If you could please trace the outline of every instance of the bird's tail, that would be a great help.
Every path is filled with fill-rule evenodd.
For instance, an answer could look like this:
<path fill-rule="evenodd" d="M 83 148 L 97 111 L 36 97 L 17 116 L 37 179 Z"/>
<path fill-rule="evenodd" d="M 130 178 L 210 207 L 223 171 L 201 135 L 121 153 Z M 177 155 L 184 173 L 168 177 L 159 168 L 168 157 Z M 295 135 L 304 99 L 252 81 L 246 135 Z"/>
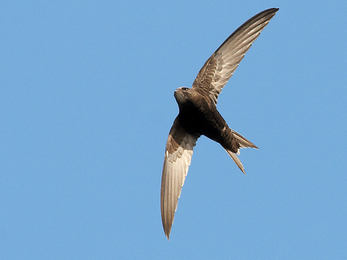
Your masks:
<path fill-rule="evenodd" d="M 245 148 L 249 147 L 250 148 L 254 148 L 258 149 L 258 147 L 241 135 L 235 131 L 233 130 L 231 130 L 239 145 L 239 149 L 238 148 L 237 153 L 233 153 L 233 152 L 227 149 L 225 149 L 226 151 L 230 156 L 243 173 L 245 174 L 245 171 L 243 166 L 237 155 L 238 154 L 240 154 L 239 150 L 241 148 Z"/>

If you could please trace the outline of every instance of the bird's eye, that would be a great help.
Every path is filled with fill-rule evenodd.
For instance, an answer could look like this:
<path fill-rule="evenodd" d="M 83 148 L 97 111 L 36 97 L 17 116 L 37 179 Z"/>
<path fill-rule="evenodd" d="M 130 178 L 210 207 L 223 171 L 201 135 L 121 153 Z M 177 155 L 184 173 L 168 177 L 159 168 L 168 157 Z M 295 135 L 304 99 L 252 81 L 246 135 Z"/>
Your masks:
<path fill-rule="evenodd" d="M 183 90 L 185 91 L 189 89 L 186 87 L 182 87 L 182 91 Z"/>

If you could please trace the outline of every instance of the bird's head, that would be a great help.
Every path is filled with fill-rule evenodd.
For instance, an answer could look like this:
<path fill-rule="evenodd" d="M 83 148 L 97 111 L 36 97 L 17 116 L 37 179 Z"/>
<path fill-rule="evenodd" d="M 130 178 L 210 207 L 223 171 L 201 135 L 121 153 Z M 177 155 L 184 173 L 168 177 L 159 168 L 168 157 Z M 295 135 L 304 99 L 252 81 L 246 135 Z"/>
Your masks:
<path fill-rule="evenodd" d="M 180 87 L 176 89 L 174 93 L 174 96 L 179 106 L 183 105 L 187 101 L 189 100 L 189 93 L 190 89 L 186 87 Z"/>

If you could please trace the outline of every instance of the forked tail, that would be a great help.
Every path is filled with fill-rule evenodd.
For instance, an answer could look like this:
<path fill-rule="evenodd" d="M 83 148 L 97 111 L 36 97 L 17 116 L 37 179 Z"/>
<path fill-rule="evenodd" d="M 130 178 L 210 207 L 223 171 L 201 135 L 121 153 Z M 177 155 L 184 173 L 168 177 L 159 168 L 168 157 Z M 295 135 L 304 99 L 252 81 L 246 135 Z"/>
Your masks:
<path fill-rule="evenodd" d="M 239 148 L 237 151 L 237 154 L 231 151 L 227 149 L 225 149 L 226 151 L 230 156 L 243 173 L 245 174 L 245 171 L 243 166 L 237 155 L 238 154 L 240 154 L 240 153 L 239 149 L 241 148 L 245 148 L 249 147 L 250 148 L 254 148 L 258 149 L 258 147 L 241 135 L 235 131 L 233 130 L 231 130 L 234 136 L 239 144 Z"/>

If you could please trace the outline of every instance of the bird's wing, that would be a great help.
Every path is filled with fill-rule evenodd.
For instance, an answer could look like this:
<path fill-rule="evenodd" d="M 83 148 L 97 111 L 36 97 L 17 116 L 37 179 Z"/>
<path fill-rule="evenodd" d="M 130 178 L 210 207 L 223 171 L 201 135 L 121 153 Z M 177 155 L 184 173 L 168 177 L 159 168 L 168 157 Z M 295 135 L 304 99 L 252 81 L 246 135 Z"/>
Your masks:
<path fill-rule="evenodd" d="M 193 89 L 196 89 L 200 93 L 210 98 L 214 104 L 217 104 L 217 99 L 222 89 L 233 74 L 247 51 L 251 46 L 261 32 L 278 10 L 278 8 L 271 8 L 259 13 L 251 18 L 243 24 L 223 42 L 221 46 L 216 50 L 206 62 L 199 72 L 193 84 Z"/>
<path fill-rule="evenodd" d="M 163 227 L 167 238 L 169 239 L 170 233 L 174 218 L 174 215 L 177 208 L 178 200 L 180 196 L 181 190 L 185 180 L 191 160 L 193 152 L 193 147 L 194 147 L 199 136 L 194 136 L 186 133 L 179 123 L 178 118 L 176 118 L 169 134 L 166 146 L 165 156 L 162 175 L 161 190 L 161 212 Z"/>

